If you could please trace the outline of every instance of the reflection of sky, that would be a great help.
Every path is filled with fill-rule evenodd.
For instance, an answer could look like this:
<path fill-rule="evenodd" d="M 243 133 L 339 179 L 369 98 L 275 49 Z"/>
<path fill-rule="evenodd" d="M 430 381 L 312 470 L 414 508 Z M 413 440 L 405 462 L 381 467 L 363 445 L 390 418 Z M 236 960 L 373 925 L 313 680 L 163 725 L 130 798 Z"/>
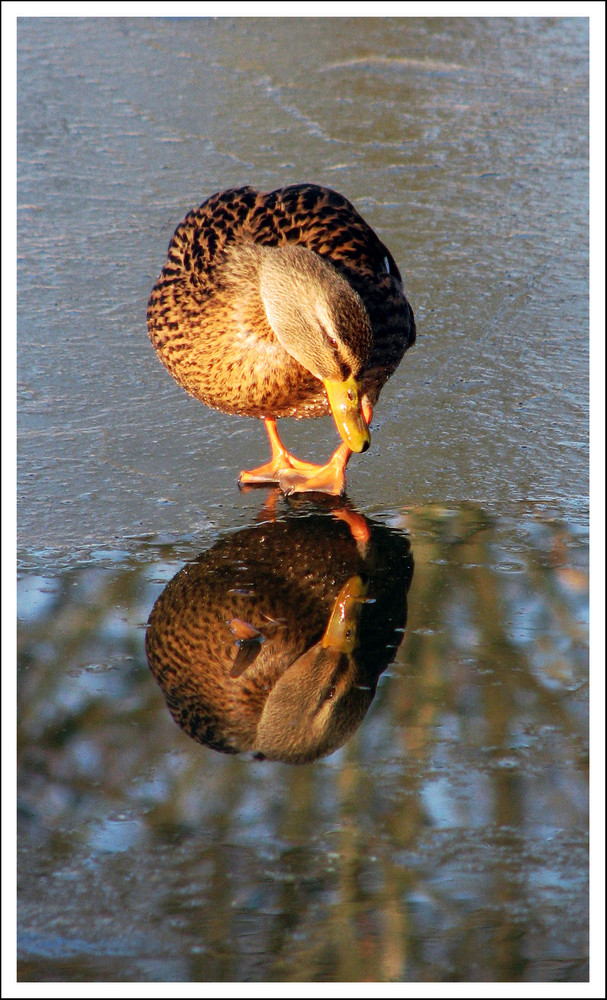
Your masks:
<path fill-rule="evenodd" d="M 537 680 L 550 687 L 574 687 L 586 678 L 588 663 L 588 597 L 586 589 L 571 591 L 566 597 L 556 586 L 557 594 L 536 593 L 530 588 L 508 595 L 508 635 L 513 644 L 524 650 L 527 661 Z M 565 629 L 559 618 L 564 615 L 569 627 Z M 560 602 L 553 599 L 558 595 Z"/>
<path fill-rule="evenodd" d="M 32 622 L 38 618 L 43 618 L 53 604 L 54 599 L 60 588 L 59 581 L 41 576 L 29 576 L 19 581 L 17 587 L 17 602 L 18 618 L 27 622 Z"/>
<path fill-rule="evenodd" d="M 491 821 L 493 807 L 490 796 L 490 783 L 477 773 L 468 779 L 464 787 L 454 777 L 443 777 L 425 782 L 421 792 L 421 797 L 432 826 L 440 828 L 464 827 L 468 829 L 485 825 Z"/>
<path fill-rule="evenodd" d="M 115 813 L 104 818 L 96 825 L 92 825 L 89 831 L 88 843 L 92 849 L 106 853 L 117 853 L 131 850 L 132 848 L 141 846 L 147 831 L 145 823 L 141 819 L 132 818 L 125 814 Z"/>

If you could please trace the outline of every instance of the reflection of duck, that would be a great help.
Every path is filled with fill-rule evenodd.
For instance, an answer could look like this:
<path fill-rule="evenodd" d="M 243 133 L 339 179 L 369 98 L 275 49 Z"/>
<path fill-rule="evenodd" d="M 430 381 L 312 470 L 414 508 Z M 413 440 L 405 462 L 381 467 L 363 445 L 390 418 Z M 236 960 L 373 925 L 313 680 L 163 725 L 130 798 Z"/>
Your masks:
<path fill-rule="evenodd" d="M 167 262 L 153 290 L 148 307 L 148 330 L 157 354 L 179 384 L 208 405 L 228 413 L 264 418 L 273 454 L 268 464 L 241 474 L 241 482 L 278 482 L 286 492 L 310 490 L 339 494 L 344 490 L 346 465 L 352 452 L 365 451 L 370 441 L 368 427 L 379 392 L 415 339 L 414 315 L 404 295 L 400 273 L 389 251 L 346 199 L 330 189 L 302 183 L 264 194 L 247 187 L 218 193 L 190 213 L 177 228 L 170 245 Z M 276 431 L 277 417 L 317 417 L 332 413 L 343 442 L 325 467 L 299 461 L 286 451 Z"/>
<path fill-rule="evenodd" d="M 196 740 L 226 754 L 250 750 L 263 757 L 304 764 L 341 746 L 361 722 L 374 696 L 377 681 L 398 648 L 406 621 L 406 597 L 413 566 L 408 540 L 399 532 L 366 521 L 370 534 L 364 557 L 347 523 L 318 514 L 310 517 L 294 517 L 245 529 L 223 540 L 177 574 L 160 595 L 150 615 L 146 637 L 147 659 L 175 720 Z"/>

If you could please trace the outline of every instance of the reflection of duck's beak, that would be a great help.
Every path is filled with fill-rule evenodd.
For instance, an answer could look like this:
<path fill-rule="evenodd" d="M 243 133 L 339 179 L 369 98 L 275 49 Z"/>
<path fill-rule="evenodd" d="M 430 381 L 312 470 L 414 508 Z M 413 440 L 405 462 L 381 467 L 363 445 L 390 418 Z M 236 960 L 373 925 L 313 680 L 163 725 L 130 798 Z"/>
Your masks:
<path fill-rule="evenodd" d="M 363 583 L 361 576 L 353 576 L 344 585 L 336 598 L 330 618 L 321 642 L 322 647 L 336 650 L 342 653 L 351 653 L 357 646 L 357 627 L 361 609 L 366 600 L 368 584 Z"/>
<path fill-rule="evenodd" d="M 358 386 L 353 376 L 344 382 L 327 380 L 323 382 L 327 395 L 330 407 L 339 433 L 343 440 L 353 452 L 363 452 L 367 450 L 370 444 L 370 432 L 362 411 L 361 398 Z"/>

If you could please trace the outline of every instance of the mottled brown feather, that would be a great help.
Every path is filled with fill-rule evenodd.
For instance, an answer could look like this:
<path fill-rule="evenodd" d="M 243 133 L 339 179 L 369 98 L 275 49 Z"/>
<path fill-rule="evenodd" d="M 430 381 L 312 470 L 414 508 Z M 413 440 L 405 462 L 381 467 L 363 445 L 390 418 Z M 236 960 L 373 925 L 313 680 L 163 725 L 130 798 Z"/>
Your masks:
<path fill-rule="evenodd" d="M 330 189 L 301 183 L 264 194 L 247 187 L 217 193 L 187 215 L 175 231 L 168 250 L 168 259 L 151 294 L 148 309 L 148 329 L 156 352 L 176 381 L 195 397 L 224 412 L 257 417 L 312 417 L 330 413 L 323 385 L 282 347 L 271 329 L 252 275 L 251 280 L 236 285 L 228 265 L 231 247 L 247 243 L 271 246 L 293 243 L 307 247 L 332 264 L 362 299 L 370 320 L 373 337 L 371 353 L 360 351 L 366 359 L 359 384 L 374 406 L 381 389 L 415 339 L 415 319 L 403 291 L 400 273 L 390 252 L 345 197 Z"/>

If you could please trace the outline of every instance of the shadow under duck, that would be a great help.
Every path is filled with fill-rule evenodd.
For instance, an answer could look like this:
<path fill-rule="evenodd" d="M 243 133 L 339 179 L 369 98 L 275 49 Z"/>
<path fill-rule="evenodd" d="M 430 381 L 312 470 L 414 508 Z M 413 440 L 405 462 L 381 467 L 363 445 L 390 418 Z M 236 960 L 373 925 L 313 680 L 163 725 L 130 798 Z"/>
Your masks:
<path fill-rule="evenodd" d="M 273 452 L 268 463 L 240 474 L 240 483 L 277 483 L 285 493 L 313 490 L 338 495 L 345 490 L 345 468 L 352 453 L 366 451 L 370 442 L 369 424 L 381 389 L 415 339 L 415 318 L 403 291 L 401 276 L 392 255 L 350 203 L 336 191 L 310 184 L 298 184 L 263 194 L 248 186 L 215 194 L 185 217 L 173 235 L 166 263 L 151 294 L 148 307 L 148 329 L 155 351 L 176 381 L 190 394 L 219 411 L 263 419 Z M 277 432 L 276 419 L 318 417 L 332 414 L 343 441 L 325 466 L 317 466 L 297 459 L 286 450 Z"/>

